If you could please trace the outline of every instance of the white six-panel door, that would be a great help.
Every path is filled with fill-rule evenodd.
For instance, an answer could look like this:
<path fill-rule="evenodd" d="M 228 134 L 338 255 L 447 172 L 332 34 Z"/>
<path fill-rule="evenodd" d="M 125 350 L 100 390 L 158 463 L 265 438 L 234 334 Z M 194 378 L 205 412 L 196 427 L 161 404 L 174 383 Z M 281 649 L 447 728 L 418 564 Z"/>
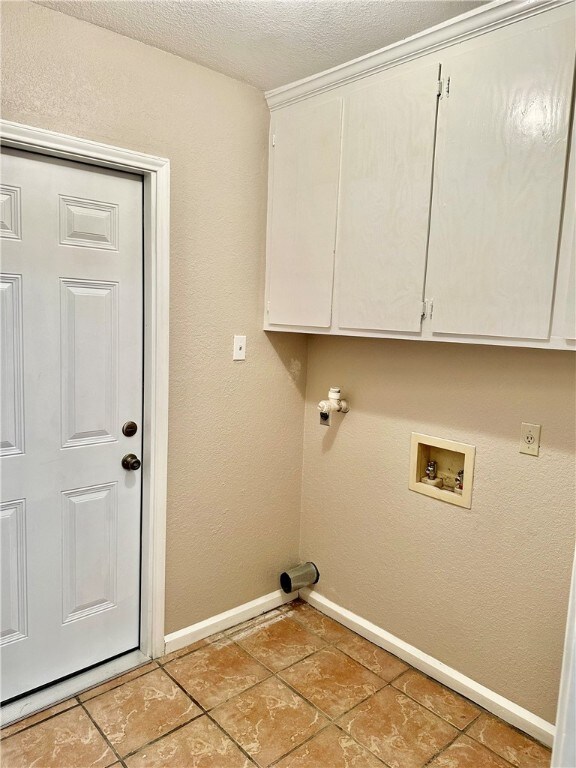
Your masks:
<path fill-rule="evenodd" d="M 2 388 L 1 458 L 2 696 L 4 701 L 139 646 L 140 471 L 127 471 L 120 464 L 125 453 L 142 454 L 142 183 L 139 177 L 9 149 L 2 156 L 0 215 L 2 262 L 0 297 Z M 133 437 L 123 436 L 122 425 L 131 419 L 141 427 Z"/>

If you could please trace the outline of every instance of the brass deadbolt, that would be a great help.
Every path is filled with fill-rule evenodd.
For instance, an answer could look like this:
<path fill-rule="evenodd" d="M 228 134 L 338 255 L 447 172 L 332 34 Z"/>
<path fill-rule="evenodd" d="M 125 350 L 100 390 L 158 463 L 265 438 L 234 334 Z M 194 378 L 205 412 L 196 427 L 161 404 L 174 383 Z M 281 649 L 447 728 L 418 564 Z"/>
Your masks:
<path fill-rule="evenodd" d="M 133 421 L 128 421 L 122 426 L 122 431 L 124 435 L 130 437 L 137 433 L 138 428 L 137 424 Z"/>

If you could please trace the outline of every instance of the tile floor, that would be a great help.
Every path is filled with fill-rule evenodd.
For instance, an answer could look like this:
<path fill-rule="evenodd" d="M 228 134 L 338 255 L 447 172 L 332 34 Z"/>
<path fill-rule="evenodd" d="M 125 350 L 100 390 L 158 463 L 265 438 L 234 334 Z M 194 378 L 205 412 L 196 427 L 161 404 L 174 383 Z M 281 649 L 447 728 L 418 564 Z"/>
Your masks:
<path fill-rule="evenodd" d="M 540 768 L 549 767 L 551 751 L 298 600 L 246 623 L 161 658 L 2 730 L 0 752 L 2 768 L 162 768 L 269 768 L 381 768 Z"/>

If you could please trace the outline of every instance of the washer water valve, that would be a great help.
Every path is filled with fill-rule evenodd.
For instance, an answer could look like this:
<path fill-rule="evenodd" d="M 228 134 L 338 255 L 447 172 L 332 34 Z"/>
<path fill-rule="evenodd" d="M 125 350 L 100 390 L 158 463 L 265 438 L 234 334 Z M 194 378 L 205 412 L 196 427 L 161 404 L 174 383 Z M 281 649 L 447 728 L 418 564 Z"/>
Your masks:
<path fill-rule="evenodd" d="M 349 409 L 348 402 L 340 397 L 341 391 L 339 387 L 331 387 L 328 394 L 328 399 L 320 401 L 317 407 L 320 412 L 320 423 L 326 426 L 330 426 L 331 418 L 331 414 L 334 412 L 348 413 Z"/>

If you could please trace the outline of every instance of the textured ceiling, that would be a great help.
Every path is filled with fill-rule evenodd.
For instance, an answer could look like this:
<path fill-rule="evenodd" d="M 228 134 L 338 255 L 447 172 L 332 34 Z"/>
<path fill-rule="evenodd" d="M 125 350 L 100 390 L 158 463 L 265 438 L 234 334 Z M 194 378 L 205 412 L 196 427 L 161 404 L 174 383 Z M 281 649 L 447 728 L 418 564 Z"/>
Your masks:
<path fill-rule="evenodd" d="M 482 0 L 35 0 L 40 4 L 167 51 L 263 89 L 267 90 L 319 72 L 388 45 L 483 4 Z"/>

